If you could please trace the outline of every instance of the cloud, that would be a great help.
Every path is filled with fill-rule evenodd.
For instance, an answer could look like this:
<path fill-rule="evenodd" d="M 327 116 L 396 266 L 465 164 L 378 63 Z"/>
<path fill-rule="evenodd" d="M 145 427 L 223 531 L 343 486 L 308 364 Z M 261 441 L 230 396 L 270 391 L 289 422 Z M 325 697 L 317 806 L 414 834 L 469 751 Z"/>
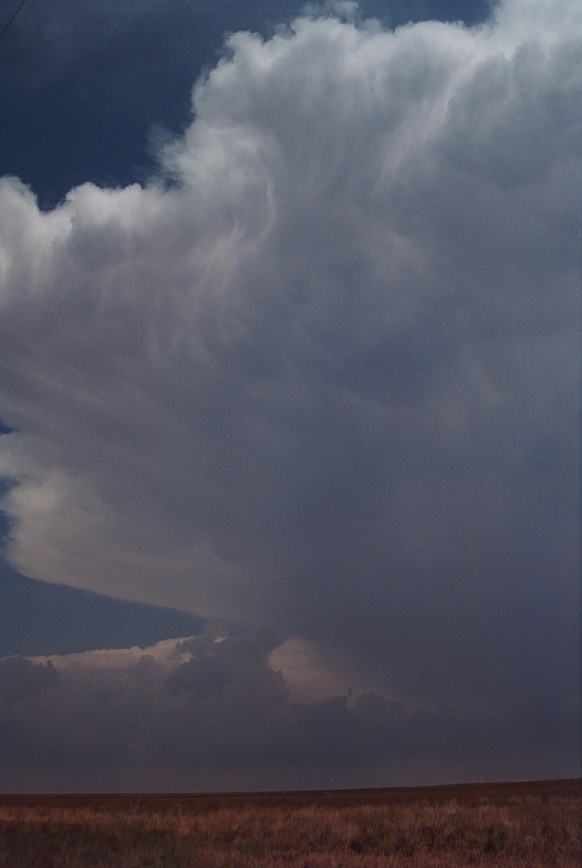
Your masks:
<path fill-rule="evenodd" d="M 31 661 L 21 657 L 13 657 L 2 660 L 0 666 L 0 696 L 3 701 L 11 703 L 24 697 L 38 693 L 56 680 L 56 673 L 54 667 L 50 662 L 36 665 Z"/>
<path fill-rule="evenodd" d="M 3 790 L 99 790 L 184 789 L 329 786 L 445 780 L 503 769 L 504 773 L 540 774 L 564 764 L 564 744 L 526 732 L 511 731 L 512 722 L 489 715 L 472 721 L 445 708 L 411 711 L 373 692 L 302 702 L 291 701 L 284 676 L 269 665 L 268 656 L 272 643 L 258 636 L 215 638 L 200 637 L 164 642 L 147 649 L 78 654 L 45 660 L 7 659 L 0 661 L 0 728 L 2 783 Z M 19 684 L 18 691 L 4 691 L 5 684 Z"/>
<path fill-rule="evenodd" d="M 0 335 L 4 419 L 14 432 L 1 437 L 1 472 L 17 482 L 3 500 L 13 523 L 8 555 L 25 575 L 270 629 L 281 638 L 298 637 L 346 660 L 378 689 L 420 700 L 535 710 L 561 702 L 576 681 L 578 525 L 577 491 L 579 278 L 578 215 L 581 159 L 580 5 L 572 0 L 508 0 L 479 28 L 428 21 L 391 31 L 374 22 L 305 15 L 267 41 L 246 31 L 229 36 L 223 59 L 194 87 L 192 123 L 182 136 L 162 147 L 158 174 L 146 185 L 107 190 L 88 183 L 72 190 L 59 208 L 41 213 L 32 192 L 12 177 L 0 185 Z"/>

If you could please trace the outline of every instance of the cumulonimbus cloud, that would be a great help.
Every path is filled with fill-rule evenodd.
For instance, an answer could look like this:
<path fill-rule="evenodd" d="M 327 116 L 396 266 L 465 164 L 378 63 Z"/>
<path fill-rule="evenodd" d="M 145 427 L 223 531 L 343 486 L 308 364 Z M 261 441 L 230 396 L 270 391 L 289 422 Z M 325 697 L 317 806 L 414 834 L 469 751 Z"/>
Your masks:
<path fill-rule="evenodd" d="M 301 17 L 269 40 L 243 32 L 229 37 L 223 58 L 194 89 L 192 122 L 182 137 L 163 146 L 158 174 L 147 185 L 108 190 L 87 184 L 72 190 L 59 208 L 41 213 L 31 192 L 16 179 L 2 178 L 0 189 L 0 353 L 3 419 L 14 431 L 1 438 L 1 472 L 16 482 L 3 503 L 13 522 L 8 554 L 25 575 L 272 628 L 283 636 L 299 634 L 345 653 L 394 689 L 459 698 L 530 697 L 553 686 L 552 671 L 567 668 L 576 626 L 577 492 L 578 210 L 582 152 L 581 6 L 576 0 L 505 0 L 481 27 L 425 22 L 390 31 L 375 23 L 326 14 Z"/>

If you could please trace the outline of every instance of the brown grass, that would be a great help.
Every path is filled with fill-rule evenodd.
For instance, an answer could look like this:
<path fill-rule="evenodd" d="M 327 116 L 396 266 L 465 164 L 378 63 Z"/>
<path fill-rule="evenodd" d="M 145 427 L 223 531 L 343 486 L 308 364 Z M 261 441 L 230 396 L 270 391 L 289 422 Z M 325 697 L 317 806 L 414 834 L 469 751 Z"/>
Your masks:
<path fill-rule="evenodd" d="M 146 796 L 0 796 L 0 868 L 159 868 L 251 868 L 255 866 L 306 868 L 401 866 L 428 868 L 478 865 L 535 868 L 578 866 L 582 863 L 582 789 L 580 781 L 529 783 L 318 793 Z"/>

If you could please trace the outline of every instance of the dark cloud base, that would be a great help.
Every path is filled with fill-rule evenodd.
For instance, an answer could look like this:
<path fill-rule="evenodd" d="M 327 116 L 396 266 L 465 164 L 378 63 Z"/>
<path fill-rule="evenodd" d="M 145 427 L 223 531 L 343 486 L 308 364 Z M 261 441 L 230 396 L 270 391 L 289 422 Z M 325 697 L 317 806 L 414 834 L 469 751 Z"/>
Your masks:
<path fill-rule="evenodd" d="M 549 776 L 575 776 L 580 770 L 572 760 L 577 739 L 577 716 L 574 708 L 543 730 L 534 722 L 489 715 L 469 717 L 445 708 L 412 712 L 373 693 L 309 703 L 291 702 L 282 675 L 272 670 L 266 659 L 272 643 L 261 639 L 229 639 L 218 643 L 207 637 L 197 637 L 167 646 L 163 660 L 158 646 L 123 662 L 95 665 L 98 655 L 81 658 L 63 669 L 64 657 L 45 664 L 15 657 L 0 663 L 0 702 L 1 786 L 2 791 L 185 791 L 383 786 L 478 779 L 539 778 Z"/>

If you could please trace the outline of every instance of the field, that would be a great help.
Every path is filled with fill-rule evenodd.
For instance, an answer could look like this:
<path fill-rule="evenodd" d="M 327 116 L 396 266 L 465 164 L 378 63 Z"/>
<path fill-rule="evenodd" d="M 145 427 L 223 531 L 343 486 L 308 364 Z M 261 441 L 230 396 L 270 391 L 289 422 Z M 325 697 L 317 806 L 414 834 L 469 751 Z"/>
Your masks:
<path fill-rule="evenodd" d="M 0 796 L 0 868 L 159 868 L 193 868 L 269 866 L 273 868 L 308 868 L 398 866 L 425 868 L 478 865 L 536 868 L 580 866 L 582 854 L 582 784 L 581 780 L 390 789 L 291 793 L 186 795 Z"/>

